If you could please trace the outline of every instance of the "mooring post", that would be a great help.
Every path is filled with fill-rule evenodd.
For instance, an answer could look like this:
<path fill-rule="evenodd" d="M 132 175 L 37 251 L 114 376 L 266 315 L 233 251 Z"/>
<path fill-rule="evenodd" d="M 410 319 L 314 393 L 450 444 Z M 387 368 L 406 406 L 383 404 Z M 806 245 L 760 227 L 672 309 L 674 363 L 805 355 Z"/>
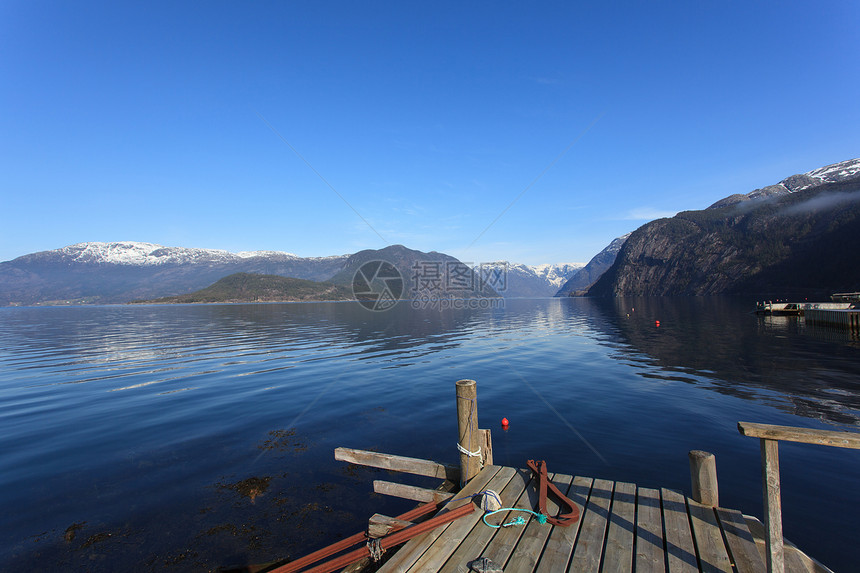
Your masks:
<path fill-rule="evenodd" d="M 699 450 L 691 450 L 688 454 L 689 458 L 692 487 L 692 499 L 703 505 L 711 507 L 719 507 L 719 502 L 718 484 L 717 477 L 715 455 L 711 453 Z"/>
<path fill-rule="evenodd" d="M 460 453 L 461 487 L 479 472 L 481 464 L 481 452 L 478 426 L 476 381 L 465 379 L 456 382 L 457 411 L 458 427 L 458 449 Z"/>

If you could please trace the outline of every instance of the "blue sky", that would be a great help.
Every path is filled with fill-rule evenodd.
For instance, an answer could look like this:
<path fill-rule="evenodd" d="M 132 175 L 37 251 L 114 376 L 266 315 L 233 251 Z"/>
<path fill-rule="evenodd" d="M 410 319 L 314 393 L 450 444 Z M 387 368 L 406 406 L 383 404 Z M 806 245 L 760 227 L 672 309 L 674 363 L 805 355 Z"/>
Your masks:
<path fill-rule="evenodd" d="M 51 2 L 4 0 L 0 14 L 0 260 L 85 241 L 130 240 L 231 250 L 285 250 L 304 256 L 342 254 L 399 243 L 415 249 L 443 251 L 473 263 L 504 259 L 527 263 L 587 261 L 613 239 L 654 218 L 706 207 L 722 197 L 772 184 L 789 175 L 860 155 L 860 2 L 566 2 L 552 3 L 250 2 Z"/>

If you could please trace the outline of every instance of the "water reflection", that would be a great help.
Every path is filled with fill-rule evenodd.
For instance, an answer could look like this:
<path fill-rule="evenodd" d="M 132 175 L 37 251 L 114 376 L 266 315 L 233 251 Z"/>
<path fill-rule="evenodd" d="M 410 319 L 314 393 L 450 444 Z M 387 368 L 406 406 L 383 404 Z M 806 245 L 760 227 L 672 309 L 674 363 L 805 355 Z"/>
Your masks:
<path fill-rule="evenodd" d="M 659 378 L 700 384 L 703 376 L 714 391 L 742 398 L 768 401 L 790 413 L 840 424 L 860 425 L 860 361 L 852 360 L 857 354 L 858 346 L 846 333 L 836 333 L 832 329 L 810 328 L 798 317 L 760 317 L 750 314 L 750 302 L 741 298 L 719 297 L 706 298 L 696 297 L 672 298 L 642 298 L 590 299 L 587 304 L 599 311 L 604 321 L 591 321 L 591 325 L 623 343 L 616 358 L 629 360 L 631 353 L 648 355 L 661 369 Z"/>
<path fill-rule="evenodd" d="M 354 303 L 223 305 L 0 309 L 0 504 L 7 510 L 0 537 L 14 540 L 0 547 L 0 562 L 14 553 L 22 566 L 74 563 L 97 570 L 157 568 L 146 560 L 192 546 L 199 556 L 174 566 L 179 570 L 204 570 L 231 560 L 230 546 L 260 561 L 304 552 L 359 530 L 373 512 L 397 515 L 405 508 L 370 495 L 373 473 L 359 475 L 332 459 L 333 447 L 350 446 L 454 462 L 453 382 L 459 378 L 479 379 L 483 428 L 505 415 L 513 419 L 510 432 L 493 431 L 496 462 L 519 466 L 528 458 L 551 459 L 556 469 L 650 485 L 683 488 L 687 481 L 686 450 L 709 447 L 733 462 L 721 471 L 721 489 L 747 511 L 759 510 L 757 446 L 738 436 L 733 427 L 741 414 L 757 421 L 773 421 L 773 405 L 787 413 L 843 424 L 857 424 L 859 359 L 857 343 L 820 337 L 796 319 L 760 319 L 748 313 L 750 305 L 732 299 L 560 299 L 532 301 L 507 299 L 502 309 L 417 310 L 402 304 L 387 312 L 371 312 Z M 69 544 L 62 538 L 67 527 L 82 523 L 80 536 L 130 530 L 116 539 L 107 562 L 89 564 L 89 555 L 106 555 L 107 540 L 82 550 L 85 540 Z M 257 447 L 274 434 L 302 445 L 282 452 Z M 265 484 L 256 495 L 235 499 L 235 484 Z M 814 453 L 793 463 L 827 468 Z M 822 523 L 805 520 L 814 536 Z M 793 474 L 790 456 L 785 457 L 786 476 Z M 834 480 L 812 473 L 810 479 L 830 483 Z M 827 532 L 838 546 L 840 530 Z M 224 527 L 241 523 L 256 531 Z"/>

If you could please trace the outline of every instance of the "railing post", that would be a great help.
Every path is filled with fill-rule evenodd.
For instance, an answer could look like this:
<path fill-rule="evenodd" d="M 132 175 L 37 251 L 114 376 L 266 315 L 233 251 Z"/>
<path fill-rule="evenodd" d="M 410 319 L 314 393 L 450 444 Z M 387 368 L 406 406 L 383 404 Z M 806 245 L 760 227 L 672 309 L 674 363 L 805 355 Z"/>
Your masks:
<path fill-rule="evenodd" d="M 765 522 L 767 537 L 767 573 L 784 573 L 784 553 L 781 512 L 780 481 L 778 451 L 778 441 L 769 439 L 761 438 L 762 476 L 764 486 L 764 500 Z"/>
<path fill-rule="evenodd" d="M 688 453 L 689 458 L 692 488 L 692 498 L 700 504 L 711 507 L 719 507 L 719 496 L 715 456 L 711 453 L 699 450 L 693 450 Z"/>
<path fill-rule="evenodd" d="M 461 474 L 460 479 L 462 487 L 479 472 L 481 465 L 481 452 L 478 426 L 476 380 L 461 380 L 456 382 L 457 411 L 460 459 Z"/>

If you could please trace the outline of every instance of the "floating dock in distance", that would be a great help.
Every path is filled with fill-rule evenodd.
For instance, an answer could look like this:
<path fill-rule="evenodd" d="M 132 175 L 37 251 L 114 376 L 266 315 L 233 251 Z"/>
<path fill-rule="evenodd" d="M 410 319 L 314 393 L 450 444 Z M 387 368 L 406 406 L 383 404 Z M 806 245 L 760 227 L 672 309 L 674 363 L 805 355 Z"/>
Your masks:
<path fill-rule="evenodd" d="M 807 309 L 804 314 L 805 320 L 810 323 L 846 328 L 852 331 L 860 333 L 860 309 Z"/>
<path fill-rule="evenodd" d="M 787 316 L 805 316 L 806 312 L 810 310 L 847 310 L 852 308 L 852 302 L 817 302 L 811 303 L 807 302 L 803 303 L 789 302 L 756 302 L 755 314 L 760 315 Z"/>

